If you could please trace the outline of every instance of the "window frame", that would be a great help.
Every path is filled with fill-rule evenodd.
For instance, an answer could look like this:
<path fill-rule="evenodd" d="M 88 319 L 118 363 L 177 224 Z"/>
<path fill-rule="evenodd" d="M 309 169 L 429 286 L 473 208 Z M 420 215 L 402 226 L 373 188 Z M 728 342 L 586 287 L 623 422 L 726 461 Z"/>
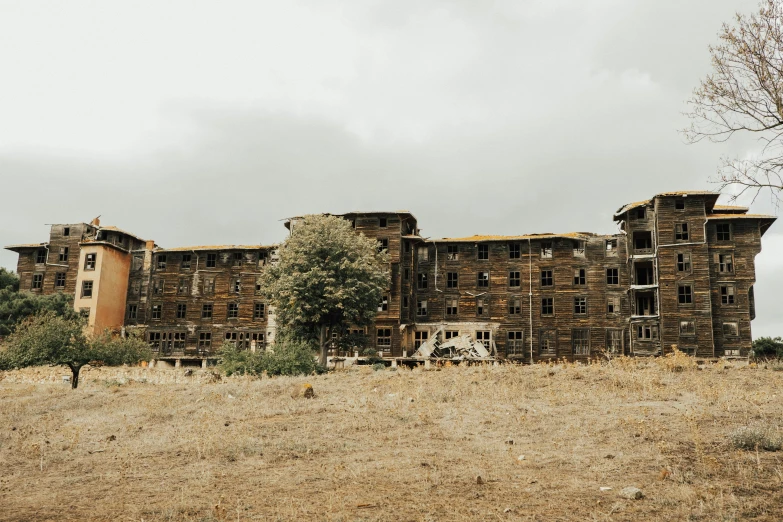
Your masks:
<path fill-rule="evenodd" d="M 82 281 L 80 297 L 83 299 L 91 299 L 93 296 L 94 284 L 93 280 L 84 280 Z"/>
<path fill-rule="evenodd" d="M 606 267 L 606 286 L 619 286 L 620 282 L 619 272 L 619 268 L 613 267 Z"/>
<path fill-rule="evenodd" d="M 521 259 L 521 243 L 512 242 L 508 244 L 509 254 L 509 259 Z"/>
<path fill-rule="evenodd" d="M 521 288 L 521 271 L 508 271 L 508 288 Z"/>
<path fill-rule="evenodd" d="M 574 296 L 573 301 L 574 304 L 573 309 L 573 313 L 575 317 L 583 317 L 588 315 L 588 301 L 587 296 Z M 577 301 L 581 299 L 581 304 Z M 582 309 L 584 311 L 578 311 Z"/>
<path fill-rule="evenodd" d="M 583 328 L 572 328 L 571 337 L 571 341 L 572 355 L 586 356 L 590 355 L 590 327 L 585 327 Z M 577 347 L 577 333 L 579 333 L 581 338 L 579 339 L 580 343 L 580 347 Z"/>
<path fill-rule="evenodd" d="M 719 283 L 719 290 L 721 306 L 737 306 L 737 299 L 736 284 L 732 283 Z M 724 288 L 726 291 L 724 294 Z"/>
<path fill-rule="evenodd" d="M 677 285 L 678 306 L 693 306 L 695 299 L 693 285 L 692 283 L 681 283 Z M 683 291 L 684 289 L 688 289 L 688 291 Z"/>
<path fill-rule="evenodd" d="M 674 228 L 674 238 L 675 242 L 690 242 L 690 229 L 688 221 L 683 223 L 675 223 Z"/>
<path fill-rule="evenodd" d="M 477 245 L 477 261 L 485 261 L 489 260 L 489 244 L 483 243 Z"/>

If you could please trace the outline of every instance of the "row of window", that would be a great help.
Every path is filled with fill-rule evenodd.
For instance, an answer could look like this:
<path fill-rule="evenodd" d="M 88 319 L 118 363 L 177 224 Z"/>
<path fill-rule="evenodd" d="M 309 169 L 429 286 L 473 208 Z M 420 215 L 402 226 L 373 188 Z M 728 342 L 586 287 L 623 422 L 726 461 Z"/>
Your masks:
<path fill-rule="evenodd" d="M 540 287 L 549 287 L 554 286 L 554 269 L 542 269 L 540 272 Z M 521 287 L 522 275 L 521 271 L 510 271 L 508 274 L 507 284 L 509 288 L 517 288 Z M 586 286 L 586 268 L 575 268 L 572 281 L 574 286 Z M 619 285 L 619 268 L 606 268 L 606 285 Z M 490 276 L 490 271 L 481 271 L 477 273 L 476 284 L 477 288 L 489 288 Z M 446 272 L 446 288 L 451 289 L 455 289 L 459 288 L 459 272 Z M 426 290 L 429 286 L 429 278 L 427 273 L 419 272 L 417 275 L 417 290 Z M 408 273 L 406 268 L 406 277 Z"/>
<path fill-rule="evenodd" d="M 446 261 L 459 261 L 464 252 L 460 252 L 460 245 L 446 245 Z M 573 240 L 572 245 L 573 257 L 582 258 L 586 257 L 586 241 L 578 240 Z M 539 254 L 542 259 L 552 259 L 554 250 L 552 241 L 541 241 Z M 508 243 L 506 250 L 509 259 L 521 259 L 522 253 L 521 243 Z M 604 240 L 604 249 L 606 257 L 617 257 L 617 239 Z M 476 260 L 489 260 L 490 252 L 489 244 L 477 244 Z M 430 259 L 430 246 L 419 246 L 417 250 L 417 257 L 419 262 L 428 262 Z M 406 251 L 410 245 L 406 242 Z"/>
<path fill-rule="evenodd" d="M 723 336 L 728 338 L 739 337 L 739 322 L 736 321 L 722 322 L 722 330 Z M 686 337 L 696 335 L 696 330 L 695 321 L 691 320 L 681 320 L 679 324 L 679 335 Z"/>
<path fill-rule="evenodd" d="M 150 311 L 150 320 L 162 320 L 164 303 L 152 303 Z M 266 307 L 265 303 L 253 303 L 253 320 L 263 320 L 266 315 Z M 226 319 L 236 319 L 239 317 L 240 307 L 240 303 L 227 303 Z M 202 303 L 200 315 L 201 319 L 213 319 L 214 303 Z M 186 319 L 188 311 L 188 307 L 187 303 L 176 303 L 176 313 L 175 317 L 178 319 Z M 139 304 L 128 304 L 127 316 L 128 320 L 137 320 L 139 312 Z"/>
<path fill-rule="evenodd" d="M 173 351 L 185 351 L 188 346 L 188 337 L 186 331 L 169 331 L 165 332 L 153 331 L 147 332 L 147 340 L 152 350 L 159 353 L 169 353 Z M 245 332 L 232 331 L 224 333 L 224 342 L 232 344 L 241 349 L 248 349 L 254 347 L 263 349 L 265 345 L 265 341 L 266 337 L 264 332 Z M 211 350 L 212 344 L 212 332 L 208 331 L 203 331 L 198 333 L 197 340 L 194 338 L 190 344 L 195 345 L 200 352 L 207 352 Z"/>
<path fill-rule="evenodd" d="M 215 291 L 215 284 L 216 276 L 212 275 L 203 277 L 201 285 L 201 294 L 213 294 Z M 192 277 L 182 277 L 177 282 L 177 295 L 186 295 L 190 293 L 192 281 Z M 150 291 L 152 295 L 163 295 L 165 287 L 165 280 L 158 278 L 152 278 L 150 282 Z M 241 276 L 229 279 L 227 291 L 230 293 L 240 294 L 243 287 Z M 141 281 L 137 279 L 131 282 L 130 292 L 134 295 L 139 295 L 141 292 Z M 255 282 L 255 292 L 257 296 L 261 293 L 261 286 L 259 282 Z"/>
<path fill-rule="evenodd" d="M 48 259 L 48 249 L 38 249 L 35 254 L 36 264 L 43 264 L 47 263 Z M 58 251 L 58 262 L 62 263 L 64 262 L 68 262 L 69 258 L 69 247 L 60 247 Z"/>
<path fill-rule="evenodd" d="M 198 261 L 203 257 L 203 268 L 216 268 L 218 265 L 218 253 L 208 253 L 204 256 L 195 256 L 194 254 L 186 253 L 179 256 L 179 269 L 184 270 L 189 270 L 196 267 Z M 266 264 L 269 254 L 265 251 L 261 251 L 257 253 L 252 253 L 248 256 L 243 252 L 232 252 L 228 258 L 227 263 L 229 266 L 240 267 L 248 263 L 252 264 L 256 264 L 260 267 Z M 168 254 L 156 254 L 154 266 L 156 270 L 166 270 L 175 256 Z M 135 256 L 133 260 L 133 270 L 141 270 L 143 267 L 143 256 Z"/>
<path fill-rule="evenodd" d="M 490 299 L 483 297 L 475 297 L 475 311 L 477 317 L 490 315 Z M 584 316 L 588 315 L 587 297 L 579 296 L 573 298 L 573 315 Z M 459 297 L 445 297 L 445 316 L 455 316 L 459 314 Z M 541 297 L 540 316 L 554 316 L 554 297 Z M 522 313 L 523 298 L 510 298 L 508 302 L 506 311 L 509 316 L 518 315 Z M 606 313 L 614 315 L 620 313 L 621 296 L 610 296 L 607 300 Z M 421 298 L 416 300 L 416 317 L 428 317 L 428 307 L 430 300 Z M 408 308 L 408 299 L 403 297 L 403 307 Z"/>

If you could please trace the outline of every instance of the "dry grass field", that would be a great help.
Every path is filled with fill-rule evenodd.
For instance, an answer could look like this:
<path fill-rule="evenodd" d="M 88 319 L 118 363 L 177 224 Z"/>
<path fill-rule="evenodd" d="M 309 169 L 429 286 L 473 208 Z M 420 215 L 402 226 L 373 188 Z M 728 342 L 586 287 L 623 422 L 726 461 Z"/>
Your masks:
<path fill-rule="evenodd" d="M 209 372 L 132 368 L 87 370 L 77 391 L 58 381 L 67 371 L 45 368 L 0 374 L 0 520 L 225 521 L 260 520 L 382 520 L 403 521 L 456 520 L 783 520 L 783 451 L 736 450 L 730 438 L 737 428 L 769 429 L 771 437 L 780 436 L 783 416 L 783 370 L 737 363 L 696 364 L 669 359 L 616 361 L 601 365 L 479 366 L 373 372 L 368 366 L 310 378 L 228 379 L 212 382 Z M 292 398 L 291 388 L 309 381 L 315 390 L 314 399 Z M 619 494 L 626 485 L 642 489 L 643 499 L 627 500 Z"/>

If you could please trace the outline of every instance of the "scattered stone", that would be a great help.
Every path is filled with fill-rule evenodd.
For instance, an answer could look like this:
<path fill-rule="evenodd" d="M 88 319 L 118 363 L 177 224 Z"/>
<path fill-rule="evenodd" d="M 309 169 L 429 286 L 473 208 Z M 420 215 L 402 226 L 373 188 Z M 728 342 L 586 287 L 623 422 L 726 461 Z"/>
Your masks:
<path fill-rule="evenodd" d="M 630 486 L 622 489 L 620 493 L 621 497 L 632 500 L 638 500 L 644 497 L 643 493 L 640 489 L 635 487 Z"/>
<path fill-rule="evenodd" d="M 228 427 L 230 424 L 229 422 L 225 422 L 224 425 L 224 426 Z"/>
<path fill-rule="evenodd" d="M 483 478 L 479 475 L 477 475 L 476 478 L 476 484 L 481 485 L 485 484 L 485 482 Z"/>
<path fill-rule="evenodd" d="M 525 459 L 525 455 L 521 455 L 519 456 L 518 456 L 517 460 L 520 461 L 524 461 Z"/>
<path fill-rule="evenodd" d="M 508 507 L 504 509 L 504 513 L 508 513 L 512 511 L 512 508 L 508 508 Z"/>
<path fill-rule="evenodd" d="M 615 457 L 616 456 L 612 454 L 608 454 L 603 458 L 608 459 L 614 459 Z"/>
<path fill-rule="evenodd" d="M 115 435 L 111 435 L 105 440 L 110 441 L 114 441 L 116 440 L 116 436 Z"/>
<path fill-rule="evenodd" d="M 598 489 L 603 492 L 610 491 L 614 488 L 610 487 L 601 487 Z"/>
<path fill-rule="evenodd" d="M 184 376 L 189 377 L 193 375 L 193 370 L 191 369 L 186 369 L 184 373 Z"/>
<path fill-rule="evenodd" d="M 513 445 L 514 444 L 514 440 L 512 439 L 507 439 L 505 442 L 505 444 L 509 445 Z"/>
<path fill-rule="evenodd" d="M 314 391 L 312 385 L 308 383 L 306 383 L 300 386 L 296 386 L 291 394 L 292 398 L 297 398 L 301 397 L 310 399 L 314 397 Z"/>

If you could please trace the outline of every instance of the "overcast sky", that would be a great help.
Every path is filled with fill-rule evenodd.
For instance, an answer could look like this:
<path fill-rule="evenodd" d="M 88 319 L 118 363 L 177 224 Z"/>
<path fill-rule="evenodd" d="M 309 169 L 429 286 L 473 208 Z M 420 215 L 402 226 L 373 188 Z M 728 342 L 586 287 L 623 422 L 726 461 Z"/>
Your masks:
<path fill-rule="evenodd" d="M 280 219 L 301 213 L 407 209 L 416 215 L 426 237 L 573 231 L 615 232 L 611 214 L 620 206 L 664 191 L 716 189 L 708 182 L 721 154 L 746 154 L 756 143 L 686 145 L 677 130 L 687 126 L 685 100 L 709 67 L 708 44 L 714 43 L 721 23 L 738 11 L 748 13 L 756 8 L 756 0 L 694 0 L 322 1 L 63 1 L 0 0 L 0 244 L 46 241 L 49 223 L 90 221 L 94 216 L 165 246 L 213 243 L 272 243 L 286 236 Z M 783 228 L 779 222 L 764 236 L 764 251 L 757 259 L 758 318 L 753 322 L 753 335 L 783 335 L 783 320 L 776 295 L 783 294 Z M 16 253 L 1 251 L 0 266 L 15 268 Z M 754 212 L 773 212 L 766 200 L 753 205 Z"/>

